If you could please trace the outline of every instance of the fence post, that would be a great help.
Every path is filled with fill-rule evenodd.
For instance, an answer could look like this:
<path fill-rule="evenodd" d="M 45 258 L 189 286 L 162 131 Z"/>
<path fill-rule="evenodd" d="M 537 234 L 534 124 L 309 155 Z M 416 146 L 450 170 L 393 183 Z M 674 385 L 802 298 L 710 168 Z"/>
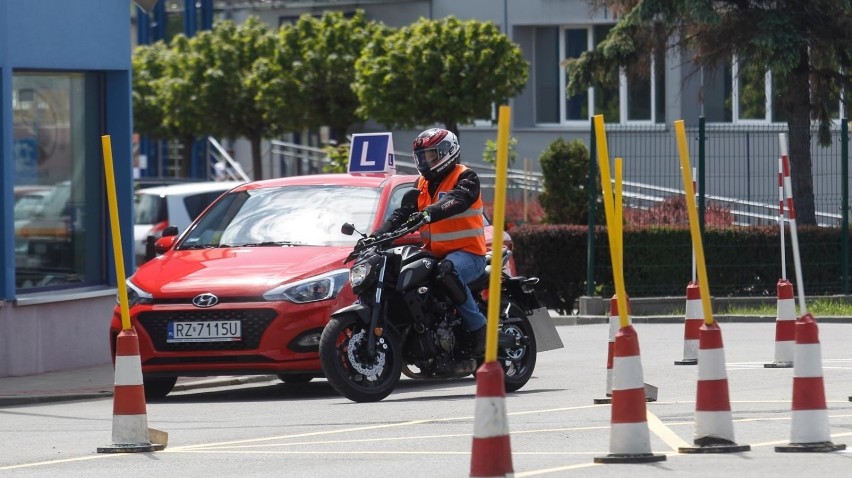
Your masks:
<path fill-rule="evenodd" d="M 849 237 L 848 224 L 849 194 L 848 190 L 849 172 L 849 150 L 848 146 L 849 142 L 849 128 L 848 118 L 841 119 L 841 239 L 842 263 L 841 261 L 843 284 L 843 295 L 849 295 Z"/>
<path fill-rule="evenodd" d="M 594 295 L 595 291 L 594 276 L 595 225 L 596 209 L 596 180 L 597 175 L 595 158 L 597 157 L 596 148 L 594 118 L 590 118 L 591 131 L 590 138 L 589 172 L 588 179 L 588 221 L 587 244 L 587 268 L 586 295 L 590 297 Z"/>
<path fill-rule="evenodd" d="M 700 232 L 703 238 L 705 227 L 705 211 L 706 203 L 705 198 L 706 194 L 705 171 L 705 158 L 706 140 L 705 117 L 701 116 L 699 119 L 699 136 L 698 159 L 698 204 L 699 226 Z"/>

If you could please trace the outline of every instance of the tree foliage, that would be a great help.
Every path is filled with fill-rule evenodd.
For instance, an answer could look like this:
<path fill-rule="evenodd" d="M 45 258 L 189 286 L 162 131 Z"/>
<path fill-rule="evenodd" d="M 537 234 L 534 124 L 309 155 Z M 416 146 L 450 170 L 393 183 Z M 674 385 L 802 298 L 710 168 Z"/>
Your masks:
<path fill-rule="evenodd" d="M 149 45 L 138 46 L 134 51 L 131 59 L 132 63 L 132 103 L 134 114 L 134 124 L 136 131 L 149 135 L 156 139 L 168 137 L 163 125 L 166 113 L 162 107 L 160 99 L 160 88 L 159 83 L 164 76 L 163 71 L 170 51 L 168 45 L 160 41 Z"/>
<path fill-rule="evenodd" d="M 589 86 L 617 86 L 619 68 L 625 67 L 630 71 L 639 71 L 638 65 L 646 64 L 654 48 L 676 47 L 681 51 L 694 53 L 692 60 L 696 66 L 713 68 L 731 60 L 735 56 L 749 59 L 739 66 L 747 73 L 772 72 L 774 89 L 789 125 L 793 188 L 798 210 L 797 219 L 803 224 L 816 224 L 810 150 L 810 124 L 812 119 L 819 123 L 819 144 L 826 145 L 830 141 L 829 130 L 831 115 L 841 100 L 841 92 L 846 90 L 846 111 L 850 111 L 852 83 L 852 6 L 848 0 L 760 0 L 754 1 L 726 0 L 591 0 L 595 5 L 608 7 L 619 17 L 618 22 L 596 49 L 566 62 L 569 73 L 569 94 L 581 93 Z"/>
<path fill-rule="evenodd" d="M 538 199 L 545 213 L 544 222 L 550 224 L 588 224 L 589 205 L 588 190 L 589 152 L 581 140 L 567 142 L 561 137 L 549 144 L 539 159 L 543 176 L 543 190 Z M 601 224 L 604 216 L 599 193 L 597 193 L 598 203 L 596 210 L 597 223 Z M 596 191 L 600 192 L 600 180 L 596 177 Z"/>
<path fill-rule="evenodd" d="M 386 126 L 409 128 L 434 124 L 441 124 L 458 135 L 458 125 L 472 123 L 475 118 L 491 118 L 493 105 L 505 103 L 522 90 L 526 82 L 528 66 L 519 47 L 510 40 L 494 23 L 475 20 L 463 20 L 451 16 L 434 20 L 422 18 L 412 24 L 368 43 L 364 54 L 356 63 L 356 78 L 355 91 L 360 102 L 359 114 L 364 118 L 370 118 Z"/>
<path fill-rule="evenodd" d="M 387 30 L 382 24 L 368 20 L 361 9 L 348 19 L 340 12 L 327 11 L 319 18 L 304 13 L 294 25 L 285 25 L 279 31 L 277 39 L 278 47 L 267 79 L 271 87 L 262 92 L 261 99 L 275 105 L 271 120 L 283 123 L 296 118 L 301 128 L 316 128 L 326 125 L 330 127 L 337 144 L 343 144 L 348 129 L 360 120 L 355 112 L 359 103 L 352 86 L 355 81 L 355 62 L 360 56 L 365 45 L 377 35 L 384 35 Z M 286 75 L 291 81 L 278 81 L 276 77 Z"/>

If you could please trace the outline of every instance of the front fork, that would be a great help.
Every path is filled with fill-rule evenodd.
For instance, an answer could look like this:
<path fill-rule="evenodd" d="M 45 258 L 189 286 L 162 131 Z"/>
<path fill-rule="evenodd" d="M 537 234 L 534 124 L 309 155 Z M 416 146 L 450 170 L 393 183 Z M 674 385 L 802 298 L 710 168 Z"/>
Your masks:
<path fill-rule="evenodd" d="M 378 281 L 375 294 L 374 305 L 371 316 L 370 325 L 370 329 L 368 334 L 367 351 L 370 356 L 374 356 L 376 352 L 376 332 L 381 316 L 385 309 L 385 305 L 382 301 L 385 274 L 385 270 L 387 263 L 387 256 L 383 256 Z"/>

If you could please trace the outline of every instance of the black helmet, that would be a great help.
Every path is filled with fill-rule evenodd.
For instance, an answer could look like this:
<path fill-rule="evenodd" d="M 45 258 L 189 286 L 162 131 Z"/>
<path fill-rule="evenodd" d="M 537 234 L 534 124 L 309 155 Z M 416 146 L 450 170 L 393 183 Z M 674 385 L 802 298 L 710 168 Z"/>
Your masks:
<path fill-rule="evenodd" d="M 415 163 L 419 172 L 426 180 L 431 181 L 441 178 L 455 166 L 460 160 L 460 146 L 456 135 L 448 130 L 437 128 L 432 128 L 421 133 L 413 142 L 413 151 Z"/>

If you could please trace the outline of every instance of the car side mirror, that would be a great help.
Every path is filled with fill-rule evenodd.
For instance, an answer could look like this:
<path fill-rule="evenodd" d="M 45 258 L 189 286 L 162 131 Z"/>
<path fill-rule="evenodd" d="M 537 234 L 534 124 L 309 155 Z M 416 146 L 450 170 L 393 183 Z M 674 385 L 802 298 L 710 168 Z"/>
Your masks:
<path fill-rule="evenodd" d="M 175 236 L 179 235 L 178 234 L 178 230 L 177 226 L 168 226 L 163 230 L 162 237 Z"/>
<path fill-rule="evenodd" d="M 349 223 L 344 223 L 342 227 L 341 228 L 341 233 L 348 236 L 352 235 L 354 233 L 355 229 L 353 225 Z"/>
<path fill-rule="evenodd" d="M 156 254 L 160 255 L 171 249 L 176 241 L 177 237 L 176 233 L 171 235 L 166 235 L 164 234 L 168 231 L 168 227 L 164 232 L 163 236 L 156 241 L 154 246 Z"/>

